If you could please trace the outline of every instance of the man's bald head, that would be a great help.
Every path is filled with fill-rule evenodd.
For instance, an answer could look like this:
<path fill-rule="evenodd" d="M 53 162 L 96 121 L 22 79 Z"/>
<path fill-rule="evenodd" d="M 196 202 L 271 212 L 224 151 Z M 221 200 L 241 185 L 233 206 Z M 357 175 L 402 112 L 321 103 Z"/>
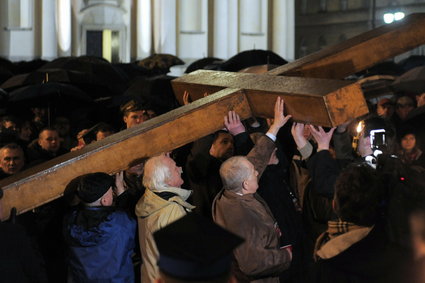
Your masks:
<path fill-rule="evenodd" d="M 54 129 L 48 128 L 42 130 L 39 134 L 38 143 L 42 149 L 43 149 L 49 152 L 55 153 L 59 150 L 60 146 L 60 141 L 58 132 Z"/>

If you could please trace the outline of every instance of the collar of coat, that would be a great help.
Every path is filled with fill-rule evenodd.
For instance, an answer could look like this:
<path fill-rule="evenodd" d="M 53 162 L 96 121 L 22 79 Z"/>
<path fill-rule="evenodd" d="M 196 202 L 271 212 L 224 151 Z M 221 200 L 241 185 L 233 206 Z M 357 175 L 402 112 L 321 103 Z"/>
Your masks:
<path fill-rule="evenodd" d="M 169 192 L 173 193 L 177 195 L 185 201 L 188 199 L 192 192 L 191 190 L 186 190 L 181 188 L 166 186 L 167 187 L 153 188 L 147 188 L 151 191 L 155 193 L 168 192 Z M 174 198 L 170 198 L 170 200 L 172 199 Z"/>
<path fill-rule="evenodd" d="M 358 226 L 354 224 L 340 221 L 329 221 L 328 226 L 328 230 L 318 237 L 315 248 L 315 259 L 321 258 L 322 259 L 329 259 L 338 255 L 349 248 L 354 244 L 365 238 L 370 232 L 373 228 L 373 226 L 371 227 Z"/>

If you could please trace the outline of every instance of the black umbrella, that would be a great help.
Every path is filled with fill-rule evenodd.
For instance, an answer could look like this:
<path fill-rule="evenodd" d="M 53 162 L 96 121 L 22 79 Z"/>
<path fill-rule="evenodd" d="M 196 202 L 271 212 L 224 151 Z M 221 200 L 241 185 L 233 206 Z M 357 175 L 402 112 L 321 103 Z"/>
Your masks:
<path fill-rule="evenodd" d="M 30 73 L 40 68 L 45 65 L 48 61 L 41 59 L 36 59 L 29 61 L 25 61 L 15 62 L 14 65 L 16 71 L 13 73 L 18 74 Z"/>
<path fill-rule="evenodd" d="M 392 61 L 386 61 L 377 64 L 365 70 L 358 73 L 356 74 L 360 77 L 366 77 L 378 75 L 382 75 L 397 76 L 401 75 L 404 71 L 400 66 Z"/>
<path fill-rule="evenodd" d="M 207 57 L 195 61 L 193 62 L 186 68 L 185 73 L 189 73 L 200 69 L 210 69 L 212 68 L 208 66 L 214 65 L 212 66 L 216 67 L 223 62 L 223 60 L 215 57 Z"/>
<path fill-rule="evenodd" d="M 124 72 L 115 68 L 111 63 L 102 58 L 91 56 L 81 56 L 79 57 L 64 57 L 56 59 L 46 64 L 38 70 L 43 71 L 47 71 L 53 69 L 61 69 L 80 72 L 89 76 L 90 84 L 95 87 L 90 91 L 95 91 L 97 86 L 101 87 L 101 90 L 96 93 L 90 93 L 91 96 L 96 97 L 105 96 L 105 91 L 108 91 L 107 95 L 112 95 L 121 94 L 127 87 L 128 80 Z"/>
<path fill-rule="evenodd" d="M 399 92 L 403 92 L 407 93 L 416 94 L 425 93 L 425 66 L 420 66 L 414 68 L 400 76 L 393 82 L 392 87 L 395 91 Z"/>
<path fill-rule="evenodd" d="M 155 111 L 157 115 L 165 113 L 179 107 L 179 105 L 176 99 L 171 85 L 171 81 L 177 77 L 165 75 L 160 75 L 158 76 L 148 78 L 144 77 L 140 77 L 132 81 L 132 83 L 124 94 L 124 96 L 132 97 L 140 102 L 149 106 Z"/>
<path fill-rule="evenodd" d="M 44 106 L 42 107 L 52 106 L 61 107 L 65 109 L 68 109 L 72 107 L 79 106 L 91 103 L 94 100 L 78 88 L 74 86 L 61 83 L 50 82 L 42 84 L 26 86 L 15 90 L 9 93 L 9 97 L 8 102 L 17 105 Z"/>
<path fill-rule="evenodd" d="M 13 74 L 17 73 L 17 68 L 14 63 L 7 59 L 0 57 L 0 67 L 8 71 Z"/>
<path fill-rule="evenodd" d="M 404 72 L 408 71 L 416 67 L 425 65 L 425 56 L 421 55 L 413 55 L 397 63 L 402 68 Z"/>
<path fill-rule="evenodd" d="M 96 82 L 92 81 L 97 78 L 93 78 L 90 74 L 88 74 L 81 72 L 69 70 L 59 69 L 50 69 L 45 70 L 38 70 L 31 73 L 15 75 L 3 83 L 0 87 L 7 90 L 11 90 L 28 85 L 37 84 L 41 84 L 47 82 L 54 82 L 67 83 L 76 85 L 80 86 L 89 85 Z"/>
<path fill-rule="evenodd" d="M 14 75 L 11 71 L 0 65 L 0 84 L 6 81 Z"/>
<path fill-rule="evenodd" d="M 3 110 L 5 110 L 6 109 L 8 96 L 6 92 L 5 90 L 4 92 L 4 90 L 0 88 L 0 114 L 2 114 Z"/>
<path fill-rule="evenodd" d="M 250 50 L 241 52 L 230 58 L 219 66 L 219 70 L 226 71 L 236 72 L 245 68 L 252 66 L 267 64 L 279 65 L 283 65 L 287 63 L 287 61 L 275 53 L 271 51 L 265 50 Z"/>
<path fill-rule="evenodd" d="M 170 71 L 170 67 L 171 67 L 175 65 L 181 65 L 186 63 L 176 56 L 169 54 L 154 54 L 138 62 L 138 65 L 149 70 L 154 71 L 158 74 L 166 74 Z"/>

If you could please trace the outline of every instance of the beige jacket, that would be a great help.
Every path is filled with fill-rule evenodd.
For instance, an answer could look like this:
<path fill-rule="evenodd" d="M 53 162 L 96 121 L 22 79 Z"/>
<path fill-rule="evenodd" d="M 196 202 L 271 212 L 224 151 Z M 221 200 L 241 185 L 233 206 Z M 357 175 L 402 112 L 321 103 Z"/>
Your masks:
<path fill-rule="evenodd" d="M 156 231 L 179 219 L 196 207 L 186 202 L 191 193 L 191 191 L 179 188 L 165 187 L 157 190 L 147 189 L 142 197 L 137 204 L 135 210 L 138 220 L 139 241 L 143 262 L 141 273 L 142 282 L 145 283 L 154 281 L 154 279 L 159 278 L 157 263 L 159 256 L 152 234 Z M 178 195 L 174 196 L 166 200 L 155 194 L 155 192 L 171 192 Z"/>

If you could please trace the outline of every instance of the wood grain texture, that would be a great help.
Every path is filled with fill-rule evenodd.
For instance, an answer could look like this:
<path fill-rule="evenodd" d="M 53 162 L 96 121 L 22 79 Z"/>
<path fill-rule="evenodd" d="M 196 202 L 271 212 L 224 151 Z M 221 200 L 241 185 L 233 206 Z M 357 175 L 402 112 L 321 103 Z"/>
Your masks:
<path fill-rule="evenodd" d="M 229 110 L 234 110 L 244 119 L 252 115 L 245 93 L 237 89 L 227 89 L 170 112 L 150 120 L 139 126 L 122 131 L 103 140 L 89 145 L 81 150 L 69 153 L 1 181 L 0 186 L 4 190 L 4 195 L 1 201 L 2 207 L 2 220 L 8 219 L 11 207 L 17 208 L 18 214 L 27 211 L 57 198 L 61 196 L 67 184 L 73 179 L 83 174 L 99 171 L 109 173 L 114 173 L 127 168 L 130 162 L 136 159 L 155 155 L 161 152 L 169 151 L 218 130 L 223 128 L 223 119 Z"/>
<path fill-rule="evenodd" d="M 176 95 L 181 101 L 185 90 L 189 90 L 193 100 L 204 96 L 202 92 L 214 91 L 215 88 L 223 89 L 227 87 L 244 89 L 247 94 L 251 110 L 255 116 L 269 118 L 273 117 L 273 107 L 269 107 L 268 103 L 263 103 L 266 97 L 272 95 L 275 99 L 278 94 L 284 97 L 286 113 L 293 116 L 294 121 L 310 124 L 333 127 L 355 118 L 362 116 L 369 112 L 360 86 L 349 81 L 325 79 L 290 77 L 214 71 L 199 70 L 172 81 L 173 88 Z"/>
<path fill-rule="evenodd" d="M 425 44 L 425 13 L 418 13 L 409 15 L 401 21 L 379 27 L 370 31 L 364 33 L 340 43 L 321 50 L 295 61 L 276 68 L 267 73 L 271 75 L 299 76 L 304 77 L 338 79 L 342 79 L 350 75 L 368 68 L 382 61 L 408 51 L 414 48 Z"/>

